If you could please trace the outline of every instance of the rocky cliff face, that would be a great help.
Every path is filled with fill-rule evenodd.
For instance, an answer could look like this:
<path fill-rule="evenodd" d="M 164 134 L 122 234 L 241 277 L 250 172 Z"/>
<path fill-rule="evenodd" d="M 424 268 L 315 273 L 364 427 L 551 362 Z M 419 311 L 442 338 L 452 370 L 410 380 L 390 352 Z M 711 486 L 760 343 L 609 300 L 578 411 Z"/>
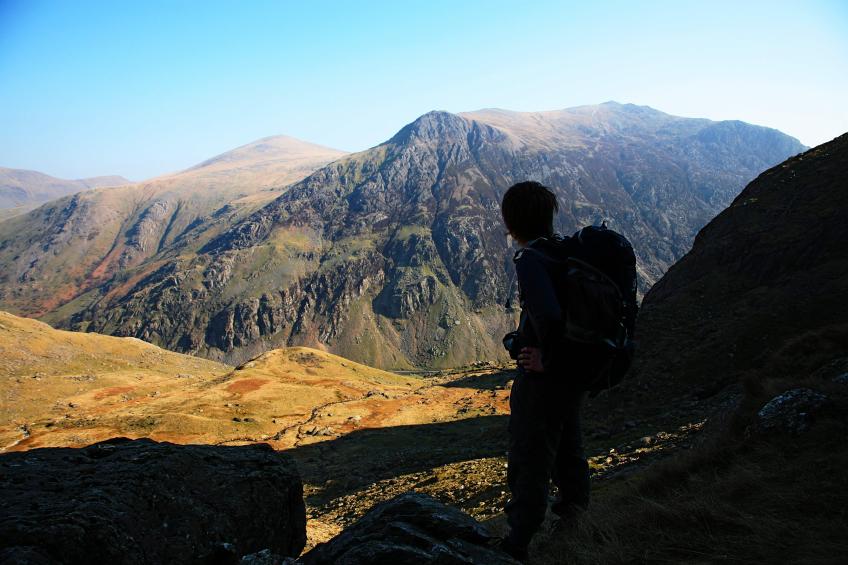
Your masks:
<path fill-rule="evenodd" d="M 321 168 L 273 201 L 206 242 L 196 254 L 166 257 L 154 268 L 102 286 L 103 297 L 64 320 L 69 327 L 139 337 L 174 349 L 237 362 L 275 346 L 319 343 L 344 356 L 383 367 L 446 366 L 502 356 L 499 336 L 515 322 L 501 305 L 510 294 L 511 250 L 500 221 L 499 200 L 513 182 L 534 178 L 554 188 L 563 206 L 557 224 L 564 233 L 605 218 L 633 241 L 638 253 L 642 288 L 646 289 L 690 247 L 692 236 L 758 172 L 803 149 L 797 141 L 775 131 L 740 123 L 676 118 L 646 107 L 611 103 L 537 115 L 488 110 L 460 116 L 438 111 L 422 116 L 384 144 Z"/>
<path fill-rule="evenodd" d="M 635 380 L 655 388 L 713 394 L 732 382 L 787 371 L 808 374 L 844 350 L 848 342 L 848 277 L 848 252 L 845 243 L 848 239 L 848 133 L 770 169 L 748 185 L 732 204 L 697 235 L 693 248 L 645 296 L 639 320 L 639 332 L 644 337 L 634 370 Z"/>

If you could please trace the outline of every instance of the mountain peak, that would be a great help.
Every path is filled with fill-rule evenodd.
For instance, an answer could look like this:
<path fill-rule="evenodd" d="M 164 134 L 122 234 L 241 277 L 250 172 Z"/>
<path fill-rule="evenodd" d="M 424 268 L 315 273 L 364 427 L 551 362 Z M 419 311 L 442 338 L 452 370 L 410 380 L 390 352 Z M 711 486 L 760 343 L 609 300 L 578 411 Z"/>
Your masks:
<path fill-rule="evenodd" d="M 466 133 L 470 124 L 469 120 L 459 115 L 439 110 L 433 110 L 422 115 L 412 122 L 404 127 L 388 141 L 395 144 L 407 143 L 415 139 L 430 141 Z"/>
<path fill-rule="evenodd" d="M 264 137 L 213 157 L 190 168 L 186 171 L 194 171 L 202 169 L 224 169 L 254 166 L 259 163 L 283 160 L 309 159 L 344 156 L 347 152 L 308 142 L 287 135 L 276 135 Z"/>
<path fill-rule="evenodd" d="M 659 116 L 668 116 L 670 115 L 647 105 L 641 105 L 630 103 L 622 103 L 611 100 L 595 105 L 590 105 L 578 107 L 578 108 L 597 109 L 602 109 L 608 111 L 628 114 L 650 116 L 648 115 Z M 572 110 L 578 109 L 574 107 Z"/>

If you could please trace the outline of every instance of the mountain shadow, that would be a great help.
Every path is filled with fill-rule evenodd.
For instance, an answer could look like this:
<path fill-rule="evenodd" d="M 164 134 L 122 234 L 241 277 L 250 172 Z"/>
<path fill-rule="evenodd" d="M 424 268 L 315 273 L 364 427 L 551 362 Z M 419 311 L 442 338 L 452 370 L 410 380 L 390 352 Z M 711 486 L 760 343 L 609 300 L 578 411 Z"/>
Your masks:
<path fill-rule="evenodd" d="M 504 455 L 507 448 L 507 416 L 483 416 L 448 422 L 416 425 L 405 425 L 355 431 L 338 438 L 297 447 L 284 451 L 296 461 L 304 482 L 315 485 L 325 485 L 318 493 L 306 496 L 308 505 L 318 505 L 330 499 L 346 495 L 379 481 L 458 462 Z"/>

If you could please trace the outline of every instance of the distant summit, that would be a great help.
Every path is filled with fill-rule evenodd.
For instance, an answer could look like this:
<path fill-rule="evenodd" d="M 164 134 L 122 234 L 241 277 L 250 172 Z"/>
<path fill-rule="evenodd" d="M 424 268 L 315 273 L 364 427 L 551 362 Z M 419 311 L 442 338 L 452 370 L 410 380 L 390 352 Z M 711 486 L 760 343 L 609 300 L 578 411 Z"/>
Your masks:
<path fill-rule="evenodd" d="M 64 196 L 93 188 L 124 185 L 132 182 L 118 175 L 96 177 L 73 180 L 68 180 L 57 178 L 35 171 L 0 167 L 0 210 L 22 207 L 30 207 Z"/>
<path fill-rule="evenodd" d="M 287 136 L 280 135 L 266 137 L 239 147 L 216 156 L 186 170 L 185 172 L 203 169 L 233 169 L 237 168 L 266 167 L 271 163 L 282 162 L 289 164 L 298 160 L 311 161 L 324 158 L 328 155 L 343 156 L 345 152 L 311 143 Z"/>

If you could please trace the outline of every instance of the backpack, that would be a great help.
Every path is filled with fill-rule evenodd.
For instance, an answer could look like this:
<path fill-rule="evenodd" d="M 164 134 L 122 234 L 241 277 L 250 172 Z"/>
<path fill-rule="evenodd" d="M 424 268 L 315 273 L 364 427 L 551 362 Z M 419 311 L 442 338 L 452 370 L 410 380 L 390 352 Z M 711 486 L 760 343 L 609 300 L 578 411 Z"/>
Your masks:
<path fill-rule="evenodd" d="M 574 358 L 580 365 L 580 371 L 586 379 L 578 386 L 595 394 L 621 383 L 631 364 L 634 353 L 633 336 L 637 311 L 636 288 L 636 261 L 632 245 L 624 236 L 604 226 L 587 226 L 574 234 L 569 256 L 565 258 L 566 274 L 564 280 L 565 339 Z"/>

